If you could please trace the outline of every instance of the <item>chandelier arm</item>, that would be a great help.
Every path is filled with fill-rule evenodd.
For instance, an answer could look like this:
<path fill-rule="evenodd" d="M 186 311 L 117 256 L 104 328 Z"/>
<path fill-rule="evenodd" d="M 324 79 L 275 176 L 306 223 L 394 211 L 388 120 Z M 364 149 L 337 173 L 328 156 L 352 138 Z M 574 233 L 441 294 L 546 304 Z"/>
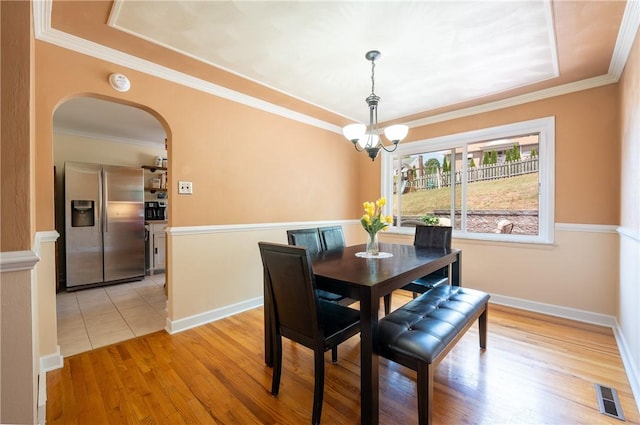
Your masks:
<path fill-rule="evenodd" d="M 381 143 L 380 146 L 387 152 L 393 152 L 397 149 L 398 143 L 399 142 L 394 142 L 393 147 L 392 149 L 389 149 Z"/>

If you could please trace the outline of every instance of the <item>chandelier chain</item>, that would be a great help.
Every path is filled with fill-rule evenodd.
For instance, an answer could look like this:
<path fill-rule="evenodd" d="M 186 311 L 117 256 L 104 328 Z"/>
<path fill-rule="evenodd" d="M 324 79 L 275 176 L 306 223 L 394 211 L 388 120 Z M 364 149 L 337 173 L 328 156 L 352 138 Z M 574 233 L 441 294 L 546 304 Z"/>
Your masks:
<path fill-rule="evenodd" d="M 372 59 L 371 61 L 372 65 L 371 78 L 372 83 L 372 87 L 371 94 L 374 95 L 375 93 L 375 89 L 374 91 L 375 85 L 375 60 Z"/>

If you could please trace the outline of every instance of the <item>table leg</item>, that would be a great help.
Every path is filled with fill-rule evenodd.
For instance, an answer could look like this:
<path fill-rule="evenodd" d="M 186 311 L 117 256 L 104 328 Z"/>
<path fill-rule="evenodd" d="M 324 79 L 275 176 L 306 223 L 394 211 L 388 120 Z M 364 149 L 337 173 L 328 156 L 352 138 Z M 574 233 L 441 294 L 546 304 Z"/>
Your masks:
<path fill-rule="evenodd" d="M 378 319 L 379 299 L 372 299 L 369 287 L 363 289 L 360 299 L 361 335 L 361 424 L 366 425 L 372 424 L 377 425 L 379 420 L 378 416 L 379 402 L 379 391 L 378 358 L 374 348 L 377 343 L 377 331 Z"/>
<path fill-rule="evenodd" d="M 461 251 L 456 254 L 456 260 L 455 262 L 451 264 L 452 274 L 451 284 L 455 286 L 461 286 L 461 267 L 462 253 Z"/>

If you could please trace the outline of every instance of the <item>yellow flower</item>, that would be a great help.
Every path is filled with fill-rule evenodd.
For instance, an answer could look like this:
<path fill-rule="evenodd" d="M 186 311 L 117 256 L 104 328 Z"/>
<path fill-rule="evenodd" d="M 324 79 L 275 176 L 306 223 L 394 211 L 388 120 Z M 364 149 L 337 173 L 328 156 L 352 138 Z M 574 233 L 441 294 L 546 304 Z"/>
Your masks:
<path fill-rule="evenodd" d="M 373 203 L 368 203 L 368 204 L 365 208 L 365 212 L 370 216 L 374 216 L 375 214 L 375 205 L 374 207 Z"/>
<path fill-rule="evenodd" d="M 382 215 L 382 207 L 386 205 L 386 198 L 382 197 L 374 202 L 365 202 L 362 204 L 365 213 L 360 220 L 364 230 L 370 234 L 374 234 L 381 230 L 386 231 L 388 226 L 393 224 L 393 217 L 390 215 Z"/>

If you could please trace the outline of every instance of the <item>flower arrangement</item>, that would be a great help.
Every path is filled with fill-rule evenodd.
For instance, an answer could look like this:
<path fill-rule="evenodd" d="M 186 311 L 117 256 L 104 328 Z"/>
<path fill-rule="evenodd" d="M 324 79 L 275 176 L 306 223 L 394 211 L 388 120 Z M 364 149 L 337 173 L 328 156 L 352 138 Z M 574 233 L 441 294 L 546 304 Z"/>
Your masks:
<path fill-rule="evenodd" d="M 375 202 L 364 202 L 363 206 L 365 213 L 361 218 L 360 222 L 364 229 L 369 235 L 369 240 L 367 244 L 367 252 L 373 255 L 378 255 L 377 238 L 377 234 L 380 230 L 385 231 L 389 225 L 393 223 L 393 217 L 389 215 L 387 216 L 382 215 L 382 208 L 386 203 L 386 199 L 382 197 Z"/>

